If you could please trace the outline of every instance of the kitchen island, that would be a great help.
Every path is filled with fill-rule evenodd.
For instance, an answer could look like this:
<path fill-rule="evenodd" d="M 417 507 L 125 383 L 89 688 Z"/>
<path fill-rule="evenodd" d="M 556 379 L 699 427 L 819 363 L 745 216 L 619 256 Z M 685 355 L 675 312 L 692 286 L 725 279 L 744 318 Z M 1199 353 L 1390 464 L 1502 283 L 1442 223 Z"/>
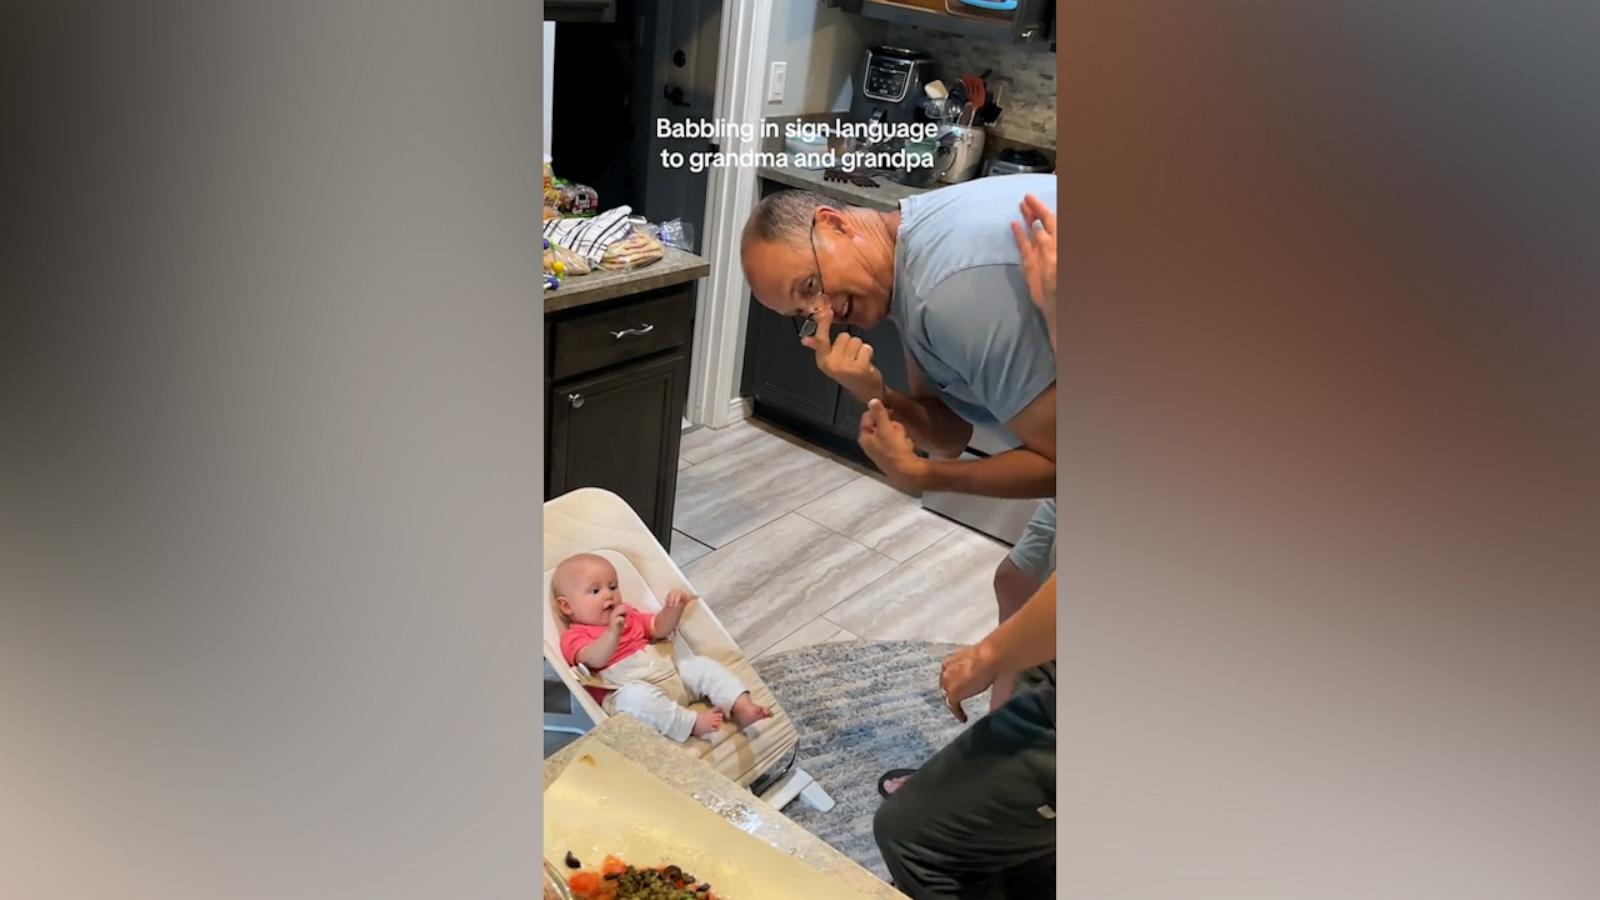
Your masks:
<path fill-rule="evenodd" d="M 612 715 L 584 737 L 550 757 L 544 764 L 544 783 L 548 786 L 592 744 L 600 743 L 622 754 L 631 762 L 739 828 L 865 897 L 877 900 L 904 900 L 904 895 L 799 826 L 694 755 L 628 715 Z"/>
<path fill-rule="evenodd" d="M 709 262 L 694 254 L 668 246 L 662 259 L 633 271 L 619 272 L 596 269 L 587 275 L 567 277 L 556 290 L 544 292 L 546 430 L 546 500 L 582 487 L 599 487 L 615 493 L 629 503 L 664 546 L 670 546 L 682 418 L 687 395 L 698 280 L 710 272 Z"/>

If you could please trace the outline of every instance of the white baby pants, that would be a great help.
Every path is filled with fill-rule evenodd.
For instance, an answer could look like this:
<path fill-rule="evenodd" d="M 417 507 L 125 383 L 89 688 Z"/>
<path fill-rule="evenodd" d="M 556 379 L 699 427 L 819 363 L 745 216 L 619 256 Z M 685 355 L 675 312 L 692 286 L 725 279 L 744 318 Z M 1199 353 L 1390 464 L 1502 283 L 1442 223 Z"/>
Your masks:
<path fill-rule="evenodd" d="M 664 735 L 682 743 L 690 738 L 697 714 L 685 705 L 703 697 L 726 712 L 746 689 L 740 680 L 718 662 L 694 655 L 674 663 L 671 641 L 652 644 L 601 672 L 601 678 L 620 688 L 607 696 L 602 706 L 609 713 L 626 713 L 641 719 Z"/>

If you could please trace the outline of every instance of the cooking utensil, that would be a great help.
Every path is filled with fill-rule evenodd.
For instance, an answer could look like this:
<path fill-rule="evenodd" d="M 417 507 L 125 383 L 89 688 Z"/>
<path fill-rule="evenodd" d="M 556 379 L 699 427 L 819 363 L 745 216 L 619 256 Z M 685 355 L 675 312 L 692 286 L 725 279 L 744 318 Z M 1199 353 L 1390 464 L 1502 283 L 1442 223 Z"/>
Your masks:
<path fill-rule="evenodd" d="M 970 179 L 976 175 L 981 162 L 985 138 L 985 133 L 981 127 L 954 125 L 940 139 L 941 145 L 947 145 L 951 148 L 954 158 L 947 169 L 939 176 L 939 180 L 949 184 L 960 183 Z"/>
<path fill-rule="evenodd" d="M 929 187 L 948 171 L 955 158 L 953 148 L 942 147 L 938 140 L 908 141 L 905 146 L 908 159 L 907 166 L 890 177 L 908 187 Z"/>

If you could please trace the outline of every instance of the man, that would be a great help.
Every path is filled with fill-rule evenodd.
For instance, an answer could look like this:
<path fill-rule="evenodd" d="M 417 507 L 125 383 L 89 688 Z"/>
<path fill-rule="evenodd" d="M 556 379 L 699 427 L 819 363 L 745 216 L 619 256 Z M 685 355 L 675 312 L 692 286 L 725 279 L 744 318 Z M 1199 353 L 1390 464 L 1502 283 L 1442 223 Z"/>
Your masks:
<path fill-rule="evenodd" d="M 887 212 L 838 205 L 822 195 L 804 191 L 781 192 L 762 199 L 746 224 L 741 249 L 745 274 L 759 303 L 783 315 L 812 320 L 816 331 L 801 341 L 814 352 L 818 368 L 869 407 L 862 420 L 861 446 L 895 486 L 912 493 L 937 490 L 1007 498 L 1049 498 L 1055 494 L 1055 363 L 1041 315 L 1032 304 L 1009 226 L 1025 195 L 1054 198 L 1054 175 L 1021 175 L 980 179 L 902 200 L 898 210 Z M 1000 619 L 1009 618 L 1040 586 L 1054 566 L 1055 501 L 1042 503 L 1023 537 L 997 569 L 994 582 Z M 857 337 L 830 333 L 835 324 L 872 328 L 886 319 L 894 323 L 905 344 L 909 389 L 905 394 L 886 386 L 872 359 L 873 349 Z M 977 461 L 958 460 L 976 425 L 1005 430 L 1017 447 Z M 996 686 L 996 706 L 1010 686 Z M 915 447 L 928 451 L 930 458 L 916 456 Z"/>
<path fill-rule="evenodd" d="M 745 273 L 759 302 L 780 314 L 812 320 L 816 329 L 803 341 L 815 354 L 818 367 L 869 407 L 862 420 L 861 446 L 896 486 L 911 492 L 936 489 L 1000 497 L 1049 497 L 1055 493 L 1054 332 L 1035 307 L 1011 226 L 1017 208 L 1053 216 L 1054 176 L 989 178 L 907 199 L 895 213 L 836 207 L 822 195 L 795 191 L 769 196 L 755 209 L 741 243 Z M 993 671 L 993 712 L 908 778 L 892 771 L 878 785 L 888 798 L 874 820 L 875 837 L 898 887 L 914 898 L 1047 895 L 1054 885 L 1054 672 L 1051 666 L 1028 672 L 1033 689 L 1007 701 L 1013 680 Z M 1054 502 L 1044 503 L 994 579 L 1002 622 L 1024 604 L 1054 569 Z M 830 334 L 834 323 L 870 328 L 888 318 L 906 343 L 909 392 L 890 390 L 872 363 L 872 348 L 854 336 Z M 975 426 L 1004 426 L 1017 448 L 980 461 L 957 461 Z M 934 458 L 918 458 L 913 442 Z"/>

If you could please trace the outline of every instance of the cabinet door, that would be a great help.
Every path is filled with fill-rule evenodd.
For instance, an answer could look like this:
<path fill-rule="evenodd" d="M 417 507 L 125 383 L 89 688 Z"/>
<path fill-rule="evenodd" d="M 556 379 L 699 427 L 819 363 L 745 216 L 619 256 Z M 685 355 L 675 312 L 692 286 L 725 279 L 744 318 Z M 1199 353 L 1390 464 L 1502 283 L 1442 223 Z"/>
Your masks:
<path fill-rule="evenodd" d="M 818 371 L 812 351 L 802 346 L 794 322 L 763 307 L 751 296 L 746 345 L 745 370 L 749 394 L 759 401 L 776 406 L 808 422 L 832 429 L 841 390 L 838 385 Z"/>
<path fill-rule="evenodd" d="M 664 546 L 670 541 L 679 449 L 685 356 L 675 353 L 592 377 L 557 383 L 550 396 L 551 423 L 549 436 L 550 478 L 547 493 L 551 498 L 582 487 L 599 487 L 617 494 L 637 512 Z"/>
<path fill-rule="evenodd" d="M 895 326 L 885 320 L 868 331 L 853 327 L 849 331 L 860 338 L 873 349 L 873 364 L 879 371 L 888 387 L 901 392 L 907 391 L 908 385 L 903 346 Z M 866 407 L 841 388 L 833 424 L 834 430 L 842 436 L 854 441 L 859 431 L 859 420 Z"/>

